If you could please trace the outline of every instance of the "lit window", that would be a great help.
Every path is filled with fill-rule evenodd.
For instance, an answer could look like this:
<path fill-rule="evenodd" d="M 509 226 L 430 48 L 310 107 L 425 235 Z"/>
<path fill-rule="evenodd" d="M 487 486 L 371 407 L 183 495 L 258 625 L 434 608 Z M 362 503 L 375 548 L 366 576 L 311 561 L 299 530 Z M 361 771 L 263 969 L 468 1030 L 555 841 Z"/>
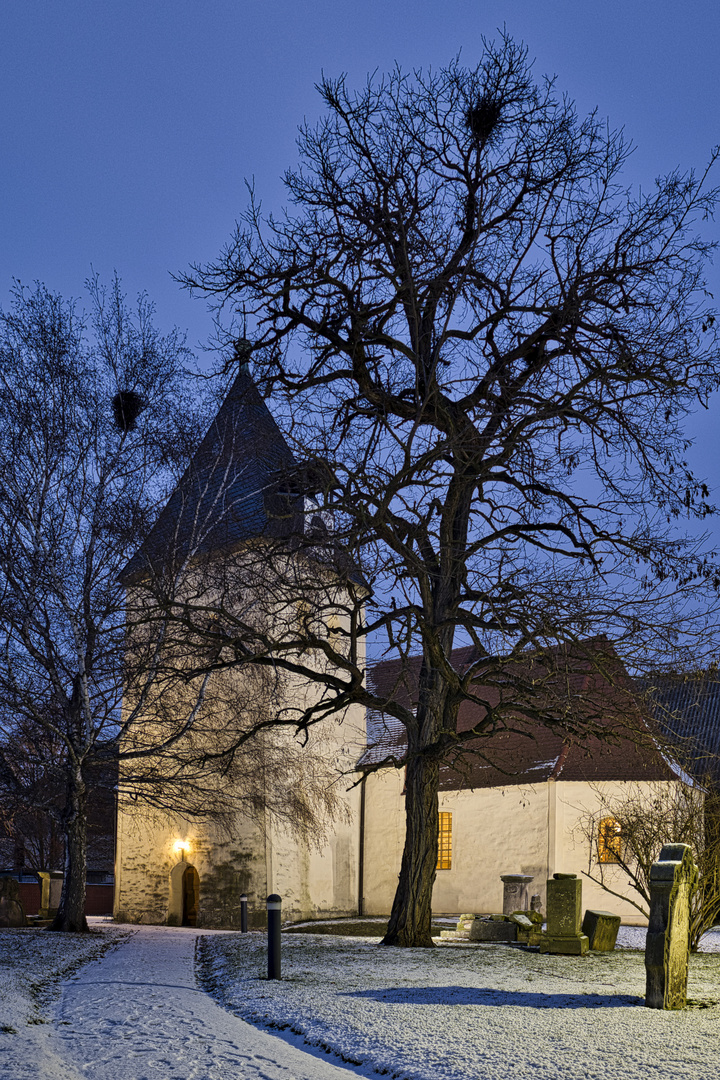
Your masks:
<path fill-rule="evenodd" d="M 448 812 L 439 812 L 439 819 L 438 852 L 437 870 L 447 870 L 451 869 L 452 859 L 452 813 Z"/>
<path fill-rule="evenodd" d="M 598 861 L 602 863 L 614 863 L 620 860 L 622 848 L 621 831 L 621 825 L 617 820 L 611 817 L 607 817 L 600 820 L 598 830 Z"/>

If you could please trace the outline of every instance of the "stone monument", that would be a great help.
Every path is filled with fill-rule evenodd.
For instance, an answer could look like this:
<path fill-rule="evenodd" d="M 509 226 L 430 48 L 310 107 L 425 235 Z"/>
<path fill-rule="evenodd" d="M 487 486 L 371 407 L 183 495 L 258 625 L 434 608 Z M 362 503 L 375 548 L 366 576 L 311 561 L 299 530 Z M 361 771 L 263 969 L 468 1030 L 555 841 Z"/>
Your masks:
<path fill-rule="evenodd" d="M 456 927 L 456 933 L 466 933 L 469 929 L 470 925 L 477 916 L 473 913 L 462 913 L 459 917 Z"/>
<path fill-rule="evenodd" d="M 581 895 L 582 883 L 575 874 L 556 873 L 547 882 L 547 927 L 540 940 L 540 951 L 555 954 L 584 955 L 588 952 L 589 945 L 588 937 L 581 932 Z"/>
<path fill-rule="evenodd" d="M 529 892 L 528 885 L 533 879 L 532 875 L 518 874 L 506 874 L 500 876 L 503 883 L 503 914 L 508 915 L 517 911 L 525 911 L 529 909 Z"/>
<path fill-rule="evenodd" d="M 18 881 L 11 877 L 0 877 L 0 927 L 5 928 L 26 926 L 26 916 L 20 898 Z"/>
<path fill-rule="evenodd" d="M 585 913 L 582 925 L 582 932 L 589 938 L 589 947 L 591 951 L 613 951 L 616 944 L 618 932 L 621 922 L 621 916 L 606 911 L 589 909 Z"/>
<path fill-rule="evenodd" d="M 647 1007 L 668 1010 L 683 1009 L 686 1003 L 689 951 L 690 898 L 697 884 L 697 872 L 691 848 L 684 844 L 668 844 L 662 848 L 658 861 L 652 865 L 650 873 L 650 910 L 645 952 L 646 984 L 645 1003 Z"/>
<path fill-rule="evenodd" d="M 54 918 L 58 910 L 62 889 L 64 875 L 62 871 L 38 872 L 41 888 L 41 900 L 39 912 L 40 918 L 45 920 Z"/>

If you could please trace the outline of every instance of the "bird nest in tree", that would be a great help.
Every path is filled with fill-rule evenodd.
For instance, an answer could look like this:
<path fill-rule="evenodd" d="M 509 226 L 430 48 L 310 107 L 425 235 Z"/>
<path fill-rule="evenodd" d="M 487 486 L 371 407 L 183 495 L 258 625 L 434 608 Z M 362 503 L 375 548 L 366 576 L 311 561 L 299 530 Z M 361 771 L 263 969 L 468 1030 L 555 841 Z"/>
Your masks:
<path fill-rule="evenodd" d="M 126 432 L 133 430 L 136 425 L 137 418 L 145 405 L 143 398 L 134 390 L 121 390 L 112 399 L 113 414 L 116 425 L 121 431 Z"/>

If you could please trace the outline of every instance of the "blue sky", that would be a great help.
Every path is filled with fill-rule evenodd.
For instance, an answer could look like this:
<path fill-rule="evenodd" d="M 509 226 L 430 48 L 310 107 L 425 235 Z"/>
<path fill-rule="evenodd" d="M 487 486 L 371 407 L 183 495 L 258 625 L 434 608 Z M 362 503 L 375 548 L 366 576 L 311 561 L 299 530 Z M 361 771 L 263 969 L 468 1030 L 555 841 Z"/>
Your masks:
<path fill-rule="evenodd" d="M 178 289 L 170 274 L 216 256 L 245 202 L 244 177 L 253 177 L 266 210 L 282 206 L 281 172 L 294 161 L 297 124 L 320 114 L 314 85 L 321 73 L 348 73 L 350 86 L 360 84 L 369 70 L 444 64 L 459 52 L 468 65 L 478 62 L 483 35 L 492 37 L 500 25 L 527 44 L 538 74 L 556 74 L 558 88 L 574 98 L 581 113 L 596 107 L 615 126 L 622 126 L 638 147 L 626 172 L 628 185 L 650 187 L 655 177 L 676 167 L 701 169 L 720 136 L 720 5 L 703 0 L 688 0 L 682 5 L 664 0 L 574 0 L 444 0 L 365 1 L 313 0 L 289 5 L 286 0 L 61 0 L 2 0 L 0 24 L 0 302 L 6 301 L 13 276 L 27 283 L 37 278 L 64 294 L 78 296 L 92 267 L 107 279 L 116 268 L 131 295 L 144 288 L 157 305 L 159 327 L 181 326 L 194 347 L 207 338 L 212 326 L 203 303 Z M 714 484 L 720 484 L 720 435 L 714 415 L 704 414 L 692 421 L 697 443 L 691 460 Z M 720 266 L 712 269 L 711 287 L 720 297 Z"/>

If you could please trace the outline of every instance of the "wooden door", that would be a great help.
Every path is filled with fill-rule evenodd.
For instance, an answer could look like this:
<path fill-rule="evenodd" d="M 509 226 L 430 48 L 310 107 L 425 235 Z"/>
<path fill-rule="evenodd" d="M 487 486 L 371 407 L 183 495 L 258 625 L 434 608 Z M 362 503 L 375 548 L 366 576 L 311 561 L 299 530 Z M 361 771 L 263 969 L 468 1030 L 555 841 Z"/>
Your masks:
<path fill-rule="evenodd" d="M 183 904 L 182 915 L 182 926 L 197 926 L 197 912 L 199 893 L 199 876 L 196 870 L 193 866 L 188 866 L 183 874 L 182 883 Z"/>

